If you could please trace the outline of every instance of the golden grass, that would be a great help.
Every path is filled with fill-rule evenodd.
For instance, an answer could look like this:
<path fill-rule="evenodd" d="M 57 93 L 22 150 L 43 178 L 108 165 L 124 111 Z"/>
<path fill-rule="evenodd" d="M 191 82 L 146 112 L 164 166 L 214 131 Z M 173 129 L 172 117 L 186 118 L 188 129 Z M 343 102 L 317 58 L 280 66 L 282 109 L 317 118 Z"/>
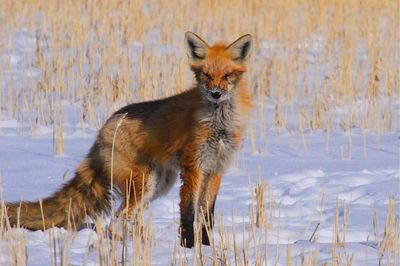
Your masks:
<path fill-rule="evenodd" d="M 124 1 L 53 1 L 37 0 L 17 1 L 5 0 L 0 3 L 1 16 L 0 31 L 0 53 L 6 56 L 0 70 L 0 79 L 7 84 L 0 94 L 0 106 L 7 110 L 9 118 L 29 121 L 33 132 L 41 125 L 54 125 L 55 153 L 62 153 L 63 127 L 65 116 L 63 109 L 67 103 L 78 108 L 82 124 L 87 123 L 98 128 L 113 111 L 129 102 L 153 99 L 177 93 L 191 85 L 192 79 L 188 69 L 182 36 L 186 30 L 195 31 L 211 42 L 219 40 L 231 41 L 241 34 L 250 33 L 255 36 L 255 46 L 249 68 L 248 76 L 258 109 L 253 122 L 261 128 L 251 138 L 261 138 L 265 147 L 265 123 L 290 130 L 301 135 L 307 130 L 323 129 L 328 131 L 341 129 L 348 131 L 355 127 L 380 134 L 398 127 L 399 116 L 394 107 L 400 89 L 398 61 L 399 26 L 395 10 L 399 9 L 398 1 L 372 1 L 344 0 L 312 1 L 307 0 L 263 1 L 258 0 L 244 1 L 237 0 L 225 1 L 146 1 L 142 0 Z M 274 117 L 265 116 L 265 103 L 274 106 Z M 295 125 L 291 127 L 288 115 L 299 112 L 299 118 L 294 120 Z M 22 55 L 17 64 L 7 55 Z M 12 74 L 17 65 L 21 75 Z M 302 137 L 303 145 L 307 149 L 306 140 Z M 346 157 L 352 157 L 350 147 Z M 30 39 L 30 44 L 20 43 Z"/>
<path fill-rule="evenodd" d="M 306 131 L 326 130 L 326 152 L 330 151 L 330 133 L 340 130 L 348 132 L 348 146 L 341 146 L 342 159 L 352 159 L 352 130 L 356 128 L 362 131 L 366 148 L 366 132 L 373 132 L 379 135 L 392 130 L 398 130 L 400 118 L 396 108 L 400 90 L 399 47 L 399 2 L 390 0 L 333 0 L 319 1 L 305 0 L 193 1 L 175 0 L 89 1 L 1 0 L 0 6 L 0 101 L 0 119 L 15 119 L 29 123 L 33 135 L 42 126 L 53 126 L 55 154 L 63 154 L 64 124 L 68 119 L 65 108 L 71 106 L 79 110 L 80 124 L 99 128 L 107 117 L 119 107 L 131 102 L 158 98 L 182 91 L 193 82 L 188 68 L 183 42 L 184 31 L 192 30 L 211 42 L 221 40 L 232 41 L 241 34 L 250 33 L 254 35 L 255 45 L 249 65 L 248 77 L 257 107 L 249 129 L 252 152 L 265 151 L 267 146 L 266 125 L 275 127 L 278 133 L 285 129 L 295 138 L 299 137 L 302 146 L 307 150 Z M 99 244 L 87 250 L 96 250 L 103 265 L 126 264 L 128 259 L 136 265 L 151 265 L 152 236 L 151 217 L 145 220 L 143 213 L 135 223 L 124 224 L 122 245 L 123 255 L 116 253 L 116 242 L 102 228 L 102 222 L 98 221 Z M 237 245 L 234 223 L 232 235 L 225 234 L 221 217 L 217 216 L 219 247 L 212 246 L 213 258 L 205 257 L 201 246 L 195 246 L 195 264 L 248 265 L 248 251 L 246 243 L 241 251 Z M 269 229 L 274 223 L 272 213 L 277 212 L 272 193 L 264 183 L 256 185 L 256 191 L 250 211 L 253 215 L 250 224 L 252 234 L 262 231 L 267 239 Z M 399 219 L 392 201 L 389 201 L 384 237 L 380 240 L 377 224 L 375 240 L 381 255 L 393 253 L 394 265 L 400 261 L 400 244 Z M 6 230 L 2 208 L 1 240 L 8 240 L 10 265 L 24 265 L 27 259 L 26 242 L 23 232 Z M 67 239 L 49 234 L 49 248 L 53 263 L 69 264 Z M 340 228 L 338 219 L 333 234 L 335 239 L 332 252 L 332 265 L 351 265 L 352 257 L 341 257 L 336 252 L 337 244 L 345 243 L 346 219 Z M 171 263 L 175 265 L 187 265 L 187 258 L 177 242 L 171 253 Z M 307 254 L 303 252 L 302 265 L 317 265 L 318 252 Z M 266 250 L 256 252 L 255 257 L 261 266 L 269 258 Z M 134 251 L 127 249 L 129 240 L 134 244 Z M 271 108 L 273 115 L 267 116 L 264 108 Z M 289 256 L 292 252 L 288 245 L 286 252 Z M 295 264 L 288 258 L 287 265 Z M 298 114 L 291 120 L 290 114 Z"/>

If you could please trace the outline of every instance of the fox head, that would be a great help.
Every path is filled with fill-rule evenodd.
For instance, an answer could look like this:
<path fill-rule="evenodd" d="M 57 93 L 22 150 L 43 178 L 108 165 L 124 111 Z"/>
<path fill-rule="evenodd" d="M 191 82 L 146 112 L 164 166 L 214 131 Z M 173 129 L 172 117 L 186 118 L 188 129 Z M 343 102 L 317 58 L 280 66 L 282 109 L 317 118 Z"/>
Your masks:
<path fill-rule="evenodd" d="M 215 103 L 220 103 L 230 99 L 235 92 L 236 87 L 246 69 L 244 64 L 251 48 L 252 40 L 252 36 L 248 34 L 241 37 L 229 45 L 223 45 L 219 44 L 210 46 L 197 35 L 191 32 L 186 32 L 185 37 L 187 52 L 190 59 L 191 69 L 194 73 L 199 87 L 206 99 Z"/>

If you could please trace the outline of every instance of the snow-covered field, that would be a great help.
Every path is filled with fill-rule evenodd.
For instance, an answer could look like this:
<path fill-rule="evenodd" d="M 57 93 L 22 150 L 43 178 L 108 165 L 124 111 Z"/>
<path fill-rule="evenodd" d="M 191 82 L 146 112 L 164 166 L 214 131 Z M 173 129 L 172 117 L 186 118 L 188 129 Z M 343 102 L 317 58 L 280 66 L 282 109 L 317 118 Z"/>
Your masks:
<path fill-rule="evenodd" d="M 334 240 L 336 208 L 338 204 L 339 233 L 341 239 L 345 229 L 345 242 L 336 249 L 344 260 L 352 257 L 353 265 L 376 265 L 378 261 L 378 248 L 376 244 L 373 222 L 373 211 L 377 214 L 379 242 L 384 238 L 384 229 L 389 198 L 393 198 L 397 211 L 399 207 L 399 138 L 397 134 L 388 134 L 381 136 L 369 136 L 365 151 L 363 135 L 354 133 L 352 159 L 342 159 L 341 146 L 347 146 L 348 136 L 343 134 L 332 134 L 329 154 L 326 153 L 326 137 L 324 132 L 305 134 L 308 150 L 304 150 L 301 140 L 284 133 L 278 134 L 271 131 L 267 133 L 268 139 L 267 152 L 258 154 L 250 154 L 250 144 L 246 141 L 234 167 L 224 176 L 217 202 L 216 208 L 224 224 L 224 231 L 229 237 L 235 227 L 237 244 L 239 248 L 247 247 L 250 264 L 254 264 L 255 252 L 268 252 L 267 256 L 269 264 L 287 264 L 287 245 L 290 245 L 292 259 L 298 263 L 305 254 L 318 252 L 318 264 L 332 261 L 332 244 Z M 18 123 L 2 121 L 0 125 L 2 196 L 5 201 L 35 200 L 48 196 L 62 184 L 64 175 L 67 170 L 67 178 L 71 176 L 74 169 L 85 155 L 94 139 L 94 134 L 67 136 L 65 155 L 57 157 L 53 154 L 53 145 L 51 133 L 33 137 L 9 133 L 18 127 Z M 168 195 L 152 203 L 149 210 L 152 214 L 153 230 L 155 241 L 152 257 L 152 264 L 166 265 L 170 263 L 172 250 L 178 238 L 177 227 L 179 214 L 178 209 L 178 182 Z M 274 203 L 273 214 L 273 224 L 267 234 L 254 232 L 249 226 L 250 212 L 253 190 L 260 177 L 267 183 L 267 188 Z M 88 248 L 96 239 L 96 232 L 86 228 L 71 237 L 69 250 L 70 261 L 74 265 L 96 263 L 98 256 Z M 29 261 L 30 265 L 39 265 L 50 264 L 49 234 L 52 229 L 45 232 L 32 232 L 24 230 L 20 233 L 25 235 Z M 2 263 L 8 262 L 8 242 L 2 240 Z M 318 224 L 317 236 L 309 241 Z M 57 229 L 58 234 L 67 234 L 63 229 Z M 342 229 L 344 216 L 346 221 L 346 228 Z M 388 254 L 384 254 L 383 262 L 388 260 Z M 187 255 L 189 259 L 193 256 L 189 249 Z M 232 213 L 236 219 L 232 224 Z"/>
<path fill-rule="evenodd" d="M 284 47 L 265 38 L 259 44 L 254 60 L 275 61 L 275 70 L 286 67 L 282 62 L 299 55 L 303 55 L 304 65 L 292 67 L 300 73 L 287 84 L 280 84 L 277 77 L 271 79 L 270 92 L 264 99 L 255 97 L 257 106 L 242 147 L 233 164 L 223 178 L 216 205 L 217 223 L 214 229 L 215 246 L 189 249 L 179 247 L 179 180 L 168 195 L 151 203 L 146 212 L 147 226 L 151 225 L 152 244 L 151 253 L 143 263 L 152 265 L 199 264 L 199 256 L 203 257 L 205 265 L 217 264 L 240 265 L 364 265 L 400 265 L 400 152 L 399 109 L 398 88 L 392 88 L 392 94 L 381 93 L 369 102 L 345 96 L 342 100 L 333 99 L 329 89 L 340 83 L 330 78 L 341 69 L 339 60 L 334 55 L 324 56 L 325 51 L 338 52 L 342 47 L 340 41 L 329 46 L 329 40 L 317 36 L 302 46 Z M 104 119 L 103 115 L 114 111 L 120 103 L 117 98 L 115 106 L 101 106 L 103 94 L 93 93 L 93 100 L 77 89 L 83 83 L 86 89 L 96 91 L 91 79 L 91 69 L 104 55 L 91 54 L 90 41 L 86 43 L 88 52 L 82 57 L 82 69 L 75 69 L 81 62 L 72 62 L 69 74 L 50 72 L 44 74 L 39 71 L 52 67 L 52 52 L 45 33 L 40 37 L 26 28 L 14 31 L 12 49 L 0 55 L 0 64 L 8 65 L 0 73 L 0 197 L 5 202 L 25 200 L 38 200 L 50 195 L 73 176 L 74 170 L 88 151 L 96 136 L 96 128 Z M 7 229 L 0 223 L 0 263 L 6 265 L 22 265 L 27 260 L 29 265 L 71 264 L 76 265 L 98 265 L 107 261 L 99 251 L 110 243 L 104 244 L 104 238 L 90 228 L 75 232 L 57 228 L 34 232 L 23 229 Z M 126 46 L 133 62 L 127 73 L 139 75 L 137 63 L 141 54 L 161 34 L 157 29 L 144 34 L 147 43 L 133 43 Z M 266 184 L 265 193 L 267 220 L 264 228 L 256 228 L 254 213 L 257 207 L 255 188 L 259 184 Z M 30 95 L 29 90 L 34 81 L 48 78 L 49 83 L 66 82 L 67 92 L 54 93 L 54 103 L 49 100 L 52 91 L 37 87 L 38 97 Z M 127 246 L 129 264 L 139 264 L 131 258 L 138 257 L 135 241 L 115 241 L 112 246 L 119 262 L 126 265 L 121 255 Z M 55 142 L 52 121 L 61 117 L 65 151 L 57 157 L 54 152 Z M 315 110 L 322 110 L 326 107 L 322 120 L 329 126 L 313 130 L 309 118 L 307 126 L 298 121 L 305 115 L 313 116 Z M 162 56 L 174 58 L 181 47 L 156 43 L 150 48 Z M 359 45 L 354 61 L 363 61 L 366 73 L 372 68 L 373 62 L 368 60 L 367 48 Z M 312 89 L 287 93 L 275 87 L 295 85 Z M 96 117 L 86 117 L 91 122 L 83 123 L 82 108 L 87 108 Z M 41 52 L 51 59 L 39 67 L 35 65 Z M 75 50 L 60 50 L 61 58 L 74 58 Z M 280 103 L 283 127 L 277 129 L 276 115 Z M 67 79 L 80 71 L 89 81 Z M 129 80 L 132 90 L 129 95 L 139 97 L 134 90 L 140 81 Z M 365 112 L 378 112 L 374 121 L 370 122 L 372 115 Z M 355 85 L 369 85 L 367 78 Z M 254 72 L 269 75 L 261 67 Z M 104 71 L 118 71 L 112 65 Z M 286 70 L 279 70 L 285 81 Z M 93 65 L 85 56 L 95 58 Z M 314 94 L 316 87 L 324 91 Z M 387 80 L 383 79 L 381 87 L 385 87 Z M 349 75 L 355 84 L 358 79 Z M 46 44 L 39 46 L 38 39 Z M 27 88 L 19 87 L 19 81 Z M 318 103 L 323 107 L 314 109 Z M 167 60 L 163 64 L 174 64 Z M 351 111 L 352 117 L 346 118 Z"/>

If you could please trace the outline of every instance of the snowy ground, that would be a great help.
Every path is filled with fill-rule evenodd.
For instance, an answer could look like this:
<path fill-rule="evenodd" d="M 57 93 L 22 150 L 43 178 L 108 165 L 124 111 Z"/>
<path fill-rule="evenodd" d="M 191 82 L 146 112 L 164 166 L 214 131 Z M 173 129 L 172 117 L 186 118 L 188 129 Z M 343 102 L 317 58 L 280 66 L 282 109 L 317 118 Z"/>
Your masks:
<path fill-rule="evenodd" d="M 258 154 L 251 153 L 251 144 L 248 138 L 235 163 L 224 177 L 218 198 L 216 208 L 224 223 L 226 234 L 231 235 L 235 227 L 238 248 L 247 247 L 250 265 L 254 264 L 257 252 L 268 252 L 268 265 L 286 265 L 287 245 L 290 245 L 293 264 L 300 265 L 303 253 L 318 254 L 318 264 L 331 263 L 335 213 L 338 204 L 340 227 L 347 212 L 346 243 L 338 248 L 344 259 L 353 257 L 353 265 L 378 265 L 378 248 L 376 244 L 373 223 L 373 210 L 377 212 L 379 241 L 383 238 L 387 207 L 390 196 L 394 199 L 398 216 L 399 210 L 400 181 L 399 160 L 399 135 L 396 131 L 378 136 L 371 133 L 364 135 L 354 129 L 351 136 L 352 144 L 351 159 L 348 159 L 349 134 L 337 131 L 331 133 L 328 153 L 326 147 L 327 135 L 325 131 L 305 132 L 306 150 L 300 134 L 290 134 L 285 131 L 279 133 L 267 124 L 266 145 Z M 85 134 L 68 119 L 69 125 L 65 125 L 65 155 L 57 157 L 53 152 L 52 128 L 43 128 L 32 137 L 29 126 L 8 119 L 5 110 L 0 118 L 0 162 L 1 194 L 3 201 L 37 200 L 51 194 L 67 179 L 72 177 L 74 169 L 89 149 L 95 137 L 95 130 L 88 130 Z M 178 196 L 179 182 L 169 194 L 151 204 L 153 231 L 156 240 L 151 262 L 155 265 L 171 265 L 171 254 L 178 238 L 177 227 L 179 220 Z M 268 184 L 268 191 L 272 191 L 275 208 L 273 225 L 267 235 L 253 232 L 249 226 L 249 213 L 254 187 L 260 177 Z M 89 243 L 96 243 L 96 233 L 86 228 L 71 238 L 69 250 L 70 262 L 75 265 L 98 263 L 98 254 L 88 249 Z M 40 231 L 34 232 L 23 230 L 27 241 L 28 260 L 30 265 L 50 265 L 49 230 L 44 233 Z M 7 240 L 2 240 L 1 245 L 0 261 L 4 264 L 10 263 Z M 312 242 L 308 241 L 319 223 L 319 232 Z M 191 259 L 194 250 L 187 250 L 187 256 Z M 266 115 L 273 113 L 273 108 L 266 108 Z M 64 229 L 54 229 L 59 234 L 65 234 Z M 22 53 L 17 50 L 18 60 L 23 58 Z M 6 80 L 18 77 L 18 72 L 16 77 L 2 77 Z M 210 255 L 210 250 L 205 248 L 206 255 Z M 233 229 L 232 212 L 235 218 Z M 386 253 L 383 262 L 388 260 Z M 28 45 L 31 50 L 34 45 Z"/>
<path fill-rule="evenodd" d="M 348 221 L 345 246 L 341 248 L 349 257 L 353 256 L 353 265 L 376 265 L 378 261 L 372 218 L 373 209 L 377 210 L 380 237 L 382 237 L 387 205 L 389 197 L 394 197 L 397 210 L 399 206 L 399 138 L 397 134 L 389 134 L 382 136 L 367 136 L 367 158 L 364 158 L 363 135 L 353 133 L 353 152 L 351 160 L 341 160 L 341 144 L 347 150 L 348 136 L 343 134 L 332 134 L 329 154 L 326 153 L 326 136 L 325 132 L 305 134 L 308 148 L 305 152 L 299 138 L 284 133 L 278 134 L 271 131 L 268 135 L 268 142 L 265 154 L 250 154 L 250 144 L 246 141 L 234 167 L 224 176 L 216 207 L 224 222 L 225 230 L 228 234 L 232 232 L 232 211 L 235 215 L 235 227 L 239 247 L 246 245 L 250 251 L 249 256 L 250 262 L 256 250 L 264 251 L 267 243 L 268 259 L 270 264 L 286 264 L 287 244 L 291 244 L 291 255 L 294 261 L 300 262 L 302 252 L 319 250 L 319 263 L 331 262 L 334 225 L 337 202 L 339 203 L 339 219 L 341 225 L 343 218 L 343 203 L 347 205 Z M 2 196 L 5 201 L 34 200 L 47 196 L 57 189 L 63 182 L 64 173 L 68 171 L 67 178 L 71 177 L 73 171 L 88 150 L 95 137 L 94 133 L 67 136 L 65 156 L 57 157 L 53 155 L 51 134 L 44 134 L 34 137 L 10 133 L 17 132 L 18 123 L 2 121 L 0 125 L 0 148 L 1 156 L 0 165 L 2 181 Z M 178 182 L 168 195 L 152 203 L 150 208 L 153 216 L 153 229 L 156 245 L 153 251 L 153 264 L 162 265 L 168 264 L 177 237 L 178 209 Z M 247 226 L 251 201 L 252 186 L 256 184 L 261 172 L 262 178 L 273 192 L 275 205 L 274 226 L 269 230 L 266 244 L 264 235 L 258 234 L 255 243 L 251 231 Z M 48 233 L 25 231 L 27 242 L 29 263 L 32 265 L 50 264 Z M 95 240 L 95 232 L 87 229 L 80 232 L 71 240 L 70 255 L 72 264 L 94 263 L 99 259 L 95 254 L 87 253 L 87 243 Z M 320 223 L 318 241 L 308 242 L 318 223 Z M 7 242 L 3 240 L 1 262 L 7 262 Z M 187 251 L 188 257 L 192 256 L 191 251 Z"/>

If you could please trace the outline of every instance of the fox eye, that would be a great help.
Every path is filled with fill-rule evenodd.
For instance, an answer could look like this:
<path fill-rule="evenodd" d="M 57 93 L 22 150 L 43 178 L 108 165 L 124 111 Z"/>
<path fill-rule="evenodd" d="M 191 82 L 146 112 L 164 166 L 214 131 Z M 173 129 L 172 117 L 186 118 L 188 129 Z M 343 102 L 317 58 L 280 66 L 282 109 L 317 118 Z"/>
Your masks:
<path fill-rule="evenodd" d="M 209 76 L 209 74 L 204 72 L 200 72 L 201 77 L 205 78 L 206 79 L 211 80 L 212 78 L 210 74 Z"/>
<path fill-rule="evenodd" d="M 224 81 L 225 80 L 228 81 L 232 79 L 232 77 L 233 79 L 235 75 L 233 74 L 235 73 L 229 73 L 223 76 Z"/>

